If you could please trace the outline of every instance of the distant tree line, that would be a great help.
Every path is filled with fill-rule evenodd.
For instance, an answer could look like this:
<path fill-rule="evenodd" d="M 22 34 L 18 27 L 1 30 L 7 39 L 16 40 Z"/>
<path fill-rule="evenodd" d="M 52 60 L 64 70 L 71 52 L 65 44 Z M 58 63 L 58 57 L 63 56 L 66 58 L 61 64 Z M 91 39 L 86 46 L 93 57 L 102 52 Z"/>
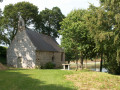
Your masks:
<path fill-rule="evenodd" d="M 59 32 L 62 36 L 62 42 L 61 46 L 65 48 L 64 49 L 66 53 L 66 60 L 73 60 L 71 59 L 79 60 L 80 58 L 80 68 L 83 68 L 83 60 L 87 58 L 92 59 L 90 58 L 94 58 L 97 56 L 101 57 L 100 71 L 102 71 L 102 66 L 103 61 L 105 62 L 104 66 L 108 71 L 109 73 L 116 74 L 120 74 L 120 7 L 120 1 L 118 0 L 100 0 L 100 4 L 102 4 L 98 7 L 95 7 L 95 6 L 91 4 L 87 10 L 84 10 L 80 9 L 71 11 L 67 16 L 61 23 L 61 29 Z"/>

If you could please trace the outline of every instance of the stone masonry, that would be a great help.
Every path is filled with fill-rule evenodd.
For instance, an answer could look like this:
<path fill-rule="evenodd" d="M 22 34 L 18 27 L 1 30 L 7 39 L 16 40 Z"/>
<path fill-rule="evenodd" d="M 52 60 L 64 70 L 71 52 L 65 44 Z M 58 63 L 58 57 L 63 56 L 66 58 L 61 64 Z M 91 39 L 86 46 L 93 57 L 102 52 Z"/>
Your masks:
<path fill-rule="evenodd" d="M 26 32 L 24 29 L 23 31 L 19 31 L 15 37 L 7 51 L 7 62 L 8 66 L 11 66 L 21 68 L 34 68 L 35 66 L 36 55 L 35 52 L 35 48 L 34 46 L 26 34 Z M 21 63 L 21 67 L 19 67 L 19 65 L 17 64 Z M 21 61 L 19 60 L 21 57 Z"/>

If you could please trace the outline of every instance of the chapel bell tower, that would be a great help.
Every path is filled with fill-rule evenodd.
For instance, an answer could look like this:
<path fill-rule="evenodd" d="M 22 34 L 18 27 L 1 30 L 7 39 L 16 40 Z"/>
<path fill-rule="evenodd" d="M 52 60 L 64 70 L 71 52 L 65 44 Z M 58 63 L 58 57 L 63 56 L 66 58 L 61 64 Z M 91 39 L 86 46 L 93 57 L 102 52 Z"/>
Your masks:
<path fill-rule="evenodd" d="M 19 11 L 18 15 L 19 17 L 18 26 L 18 30 L 23 31 L 21 30 L 25 30 L 25 25 L 24 20 L 21 15 Z"/>

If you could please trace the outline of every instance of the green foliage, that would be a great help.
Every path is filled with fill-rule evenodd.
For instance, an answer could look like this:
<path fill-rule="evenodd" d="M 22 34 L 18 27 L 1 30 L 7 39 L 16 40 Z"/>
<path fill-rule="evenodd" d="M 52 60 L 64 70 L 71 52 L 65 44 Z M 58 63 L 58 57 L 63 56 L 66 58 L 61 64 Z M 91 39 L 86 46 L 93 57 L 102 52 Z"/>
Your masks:
<path fill-rule="evenodd" d="M 120 5 L 119 0 L 99 0 L 101 1 L 101 5 L 100 7 L 96 7 L 92 5 L 90 7 L 88 10 L 89 10 L 89 14 L 87 15 L 86 19 L 88 23 L 89 30 L 92 37 L 93 37 L 96 44 L 96 48 L 97 52 L 101 55 L 102 58 L 104 56 L 106 64 L 105 63 L 105 67 L 109 70 L 108 71 L 112 73 L 118 72 L 117 69 L 119 68 L 120 52 L 120 37 L 119 33 L 120 27 L 119 28 L 120 24 L 120 20 L 119 17 L 120 13 L 119 15 L 120 8 L 118 8 Z M 118 64 L 115 68 L 116 63 L 118 63 Z M 114 56 L 114 60 L 113 58 Z"/>
<path fill-rule="evenodd" d="M 104 57 L 105 62 L 104 67 L 108 70 L 108 74 L 109 73 L 117 75 L 120 75 L 120 65 L 119 67 L 116 59 L 117 56 L 115 55 L 117 54 L 112 52 L 112 55 L 109 56 L 109 59 L 108 57 Z M 110 54 L 111 54 L 111 53 L 110 52 Z"/>
<path fill-rule="evenodd" d="M 6 58 L 7 52 L 7 48 L 2 46 L 0 46 L 0 61 L 2 64 L 6 64 L 7 63 Z"/>
<path fill-rule="evenodd" d="M 52 10 L 51 10 L 47 8 L 44 9 L 46 10 L 42 10 L 39 15 L 38 18 L 38 23 L 36 23 L 36 26 L 37 32 L 45 34 L 51 36 L 55 38 L 59 36 L 58 31 L 59 29 L 60 31 L 60 26 L 59 22 L 61 22 L 65 16 L 63 15 L 60 9 L 61 8 L 55 7 L 53 7 Z"/>
<path fill-rule="evenodd" d="M 7 60 L 6 57 L 0 56 L 0 63 L 4 64 L 5 66 L 7 64 Z"/>
<path fill-rule="evenodd" d="M 18 12 L 21 12 L 21 15 L 25 21 L 25 23 L 26 27 L 27 27 L 32 24 L 34 24 L 36 22 L 37 18 L 36 18 L 38 14 L 38 8 L 34 5 L 28 2 L 20 2 L 18 3 L 13 5 L 13 4 L 6 5 L 3 12 L 3 16 L 1 21 L 0 22 L 1 23 L 0 27 L 2 27 L 2 34 L 3 32 L 2 36 L 5 38 L 1 38 L 6 44 L 10 44 L 16 34 L 18 30 Z"/>
<path fill-rule="evenodd" d="M 0 56 L 5 57 L 6 57 L 7 52 L 7 48 L 2 46 L 0 46 Z"/>
<path fill-rule="evenodd" d="M 68 15 L 61 23 L 61 30 L 59 31 L 62 36 L 62 41 L 61 46 L 64 47 L 66 53 L 66 57 L 69 58 L 66 60 L 73 59 L 77 59 L 81 58 L 83 60 L 84 58 L 89 56 L 90 52 L 92 52 L 92 51 L 94 47 L 94 43 L 89 33 L 86 23 L 85 18 L 86 13 L 87 15 L 87 10 L 75 10 L 73 11 L 69 14 Z M 71 57 L 69 56 L 70 54 L 71 56 Z"/>
<path fill-rule="evenodd" d="M 77 58 L 93 57 L 96 55 L 102 56 L 101 57 L 101 61 L 104 59 L 106 63 L 105 66 L 111 74 L 112 73 L 118 74 L 119 73 L 118 68 L 119 70 L 120 60 L 120 11 L 120 1 L 118 0 L 100 0 L 101 7 L 96 7 L 92 5 L 87 9 L 89 10 L 75 10 L 70 13 L 61 23 L 61 29 L 60 33 L 63 37 L 62 38 L 62 47 L 64 47 L 66 53 L 66 58 L 72 59 Z M 102 67 L 102 62 L 101 64 L 101 69 Z M 69 56 L 70 54 L 71 56 L 71 57 Z"/>
<path fill-rule="evenodd" d="M 54 69 L 55 67 L 55 63 L 51 62 L 49 62 L 45 64 L 44 68 L 47 69 Z"/>

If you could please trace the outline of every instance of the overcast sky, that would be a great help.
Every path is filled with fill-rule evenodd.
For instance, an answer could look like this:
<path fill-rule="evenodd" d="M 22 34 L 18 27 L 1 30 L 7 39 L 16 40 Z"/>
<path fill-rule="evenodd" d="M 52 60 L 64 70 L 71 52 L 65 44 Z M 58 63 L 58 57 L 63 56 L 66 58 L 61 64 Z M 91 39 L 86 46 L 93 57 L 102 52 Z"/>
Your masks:
<path fill-rule="evenodd" d="M 67 16 L 67 14 L 71 13 L 69 12 L 75 9 L 87 9 L 89 7 L 89 3 L 90 3 L 96 6 L 99 6 L 99 0 L 3 0 L 2 4 L 1 2 L 0 4 L 0 8 L 3 10 L 5 6 L 5 5 L 14 4 L 18 2 L 27 1 L 34 4 L 35 5 L 39 8 L 39 11 L 41 11 L 45 9 L 46 8 L 52 9 L 52 8 L 56 6 L 59 7 L 64 15 Z M 60 42 L 59 38 L 58 40 L 57 40 L 59 44 Z"/>
<path fill-rule="evenodd" d="M 44 10 L 42 9 L 49 8 L 50 9 L 56 6 L 58 6 L 61 10 L 64 15 L 67 15 L 71 10 L 76 9 L 87 9 L 89 7 L 89 3 L 91 3 L 95 5 L 95 6 L 99 6 L 99 0 L 3 0 L 2 4 L 1 2 L 0 5 L 0 9 L 1 7 L 3 11 L 5 5 L 14 4 L 18 2 L 27 1 L 34 4 L 35 5 L 39 8 L 39 11 Z"/>

